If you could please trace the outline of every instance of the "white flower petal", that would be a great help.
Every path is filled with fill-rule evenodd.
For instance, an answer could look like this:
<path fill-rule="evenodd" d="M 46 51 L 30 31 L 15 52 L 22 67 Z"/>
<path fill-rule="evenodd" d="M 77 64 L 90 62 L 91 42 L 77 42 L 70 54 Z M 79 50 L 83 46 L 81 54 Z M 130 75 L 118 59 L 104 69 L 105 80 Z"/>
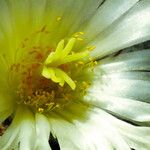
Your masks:
<path fill-rule="evenodd" d="M 0 136 L 0 141 L 1 149 L 4 150 L 13 149 L 13 147 L 20 150 L 29 150 L 33 149 L 33 147 L 35 140 L 35 136 L 34 119 L 33 114 L 27 109 L 23 107 L 18 107 L 16 113 L 12 123 L 5 132 L 1 138 Z"/>
<path fill-rule="evenodd" d="M 139 74 L 140 76 L 144 76 L 140 78 L 137 78 L 137 74 L 135 80 L 134 77 L 135 71 L 142 71 L 149 70 L 150 62 L 150 58 L 149 60 L 150 55 L 150 51 L 149 50 L 145 51 L 141 51 L 124 54 L 117 58 L 111 59 L 105 64 L 99 64 L 97 68 L 96 66 L 95 73 L 95 87 L 99 87 L 98 88 L 103 94 L 107 94 L 113 96 L 118 96 L 123 98 L 127 98 L 141 101 L 145 102 L 149 102 L 150 92 L 149 94 L 150 83 L 148 74 Z M 125 78 L 117 76 L 116 72 L 117 73 L 122 72 L 128 72 L 131 71 L 132 77 L 129 78 L 125 77 Z M 147 76 L 147 77 L 143 77 L 145 76 Z"/>
<path fill-rule="evenodd" d="M 87 111 L 87 118 L 85 119 L 73 119 L 72 122 L 74 125 L 83 136 L 79 135 L 78 140 L 80 136 L 83 140 L 82 148 L 95 150 L 100 149 L 110 150 L 114 149 L 121 150 L 126 150 L 130 149 L 126 142 L 123 139 L 115 130 L 115 128 L 111 127 L 111 124 L 105 122 L 107 122 L 103 116 L 88 110 Z M 74 115 L 75 111 L 76 110 L 72 111 L 74 112 L 68 111 L 62 113 L 63 117 L 67 119 L 68 121 L 70 118 L 70 116 Z M 88 147 L 84 147 L 85 144 Z M 101 120 L 100 118 L 101 116 Z M 113 135 L 113 139 L 112 137 Z M 56 135 L 57 137 L 57 134 Z"/>
<path fill-rule="evenodd" d="M 103 32 L 99 35 L 99 39 L 97 36 L 96 40 L 89 44 L 95 45 L 97 47 L 91 54 L 92 57 L 97 57 L 95 58 L 101 57 L 110 53 L 112 53 L 120 49 L 122 49 L 138 43 L 143 42 L 150 39 L 150 4 L 149 0 L 141 0 L 143 1 L 139 1 L 139 3 L 134 6 L 131 10 L 121 17 L 108 28 Z M 140 19 L 140 24 L 139 22 Z"/>
<path fill-rule="evenodd" d="M 91 16 L 96 10 L 99 4 L 103 0 L 75 0 L 77 1 L 71 0 L 65 0 L 65 4 L 60 0 L 54 0 L 56 1 L 50 0 L 19 0 L 21 1 L 15 0 L 11 1 L 11 0 L 5 1 L 7 0 L 2 0 L 0 3 L 0 47 L 1 51 L 0 52 L 0 56 L 4 54 L 9 62 L 6 63 L 13 63 L 20 59 L 24 56 L 28 54 L 28 52 L 23 50 L 20 46 L 25 39 L 29 39 L 30 42 L 28 46 L 32 47 L 32 45 L 36 43 L 37 45 L 42 42 L 46 45 L 48 45 L 53 48 L 62 39 L 66 38 L 71 37 L 74 33 L 79 32 L 79 27 L 80 27 L 91 18 Z M 47 30 L 51 34 L 44 35 L 37 33 L 43 29 Z"/>
<path fill-rule="evenodd" d="M 86 116 L 86 111 L 88 107 L 80 103 L 72 102 L 71 104 L 64 109 L 56 112 L 52 114 L 51 113 L 49 118 L 52 130 L 53 131 L 51 131 L 54 136 L 57 137 L 59 143 L 62 150 L 80 150 L 82 146 L 82 148 L 83 150 L 87 150 L 88 149 L 90 144 L 85 140 L 84 140 L 85 138 L 82 133 L 74 124 L 72 121 L 75 119 L 87 120 L 85 119 L 89 116 Z M 67 131 L 67 135 L 66 133 Z"/>
<path fill-rule="evenodd" d="M 150 119 L 150 99 L 149 101 L 150 93 L 149 91 L 150 87 L 150 73 L 148 72 L 142 72 L 142 70 L 144 71 L 149 69 L 150 63 L 150 51 L 148 50 L 144 50 L 142 51 L 132 52 L 124 54 L 121 55 L 115 58 L 109 59 L 99 64 L 95 69 L 95 80 L 93 84 L 93 87 L 90 88 L 88 94 L 85 98 L 85 100 L 92 104 L 97 106 L 123 119 L 125 119 L 137 124 L 149 125 Z"/>
<path fill-rule="evenodd" d="M 0 139 L 0 146 L 2 150 L 7 150 L 11 148 L 13 147 L 11 146 L 18 145 L 18 141 L 19 129 L 18 122 L 18 118 L 20 119 L 21 116 L 20 115 L 19 110 L 17 110 L 14 118 L 12 123 L 11 124 L 7 129 Z"/>
<path fill-rule="evenodd" d="M 103 88 L 103 93 L 110 95 L 118 96 L 120 97 L 129 98 L 137 100 L 146 102 L 150 102 L 149 98 L 150 96 L 149 90 L 150 88 L 150 81 L 133 80 L 127 79 L 112 79 L 108 78 L 103 82 L 105 82 L 110 85 L 105 85 L 101 88 Z"/>
<path fill-rule="evenodd" d="M 17 119 L 20 119 L 21 122 L 19 124 L 20 128 L 19 135 L 18 139 L 19 137 L 19 150 L 29 150 L 33 149 L 35 141 L 36 136 L 35 129 L 35 124 L 34 117 L 32 112 L 26 108 L 20 108 L 22 109 L 21 112 L 17 112 L 22 114 L 21 115 L 20 117 L 22 117 Z"/>
<path fill-rule="evenodd" d="M 117 132 L 115 128 L 113 128 L 109 122 L 109 121 L 105 120 L 107 119 L 101 115 L 100 112 L 95 114 L 92 111 L 88 113 L 89 119 L 85 122 L 84 123 L 79 121 L 75 121 L 75 123 L 79 129 L 80 129 L 85 133 L 86 137 L 91 137 L 92 142 L 90 143 L 95 145 L 95 150 L 100 149 L 98 148 L 102 149 L 104 148 L 103 145 L 104 144 L 103 141 L 106 140 L 107 142 L 107 147 L 108 145 L 111 146 L 107 149 L 125 150 L 130 150 L 130 148 L 126 142 L 124 141 L 123 137 L 120 136 Z M 102 136 L 103 140 L 101 141 L 99 141 L 100 136 Z M 113 135 L 113 139 L 112 137 Z"/>
<path fill-rule="evenodd" d="M 70 108 L 60 112 L 61 113 L 57 112 L 57 116 L 56 113 L 53 118 L 54 119 L 50 118 L 50 122 L 52 126 L 52 132 L 58 139 L 60 145 L 62 149 L 69 150 L 70 148 L 74 149 L 78 149 L 80 150 L 82 146 L 82 149 L 85 150 L 90 149 L 95 150 L 99 149 L 112 150 L 115 148 L 118 150 L 128 150 L 129 148 L 128 146 L 119 134 L 115 133 L 113 130 L 108 128 L 106 133 L 106 125 L 104 125 L 102 120 L 101 123 L 98 123 L 99 116 L 98 115 L 94 117 L 89 110 L 89 108 L 80 103 L 79 104 L 75 103 L 73 104 L 75 105 L 70 105 Z M 80 117 L 80 113 L 77 112 L 80 111 L 84 108 L 83 107 L 88 109 L 84 112 L 82 112 L 82 116 L 84 113 L 84 117 Z M 111 139 L 112 135 L 115 135 L 116 139 Z M 67 136 L 66 134 L 65 130 L 66 132 L 67 130 Z"/>
<path fill-rule="evenodd" d="M 150 146 L 150 142 L 149 144 L 150 138 L 150 131 L 149 127 L 137 127 L 129 124 L 114 117 L 99 109 L 95 109 L 95 112 L 98 114 L 99 118 L 100 119 L 96 119 L 100 122 L 103 122 L 104 125 L 108 124 L 117 131 L 130 146 L 131 148 L 143 150 L 148 150 Z M 112 135 L 111 138 L 112 140 Z"/>
<path fill-rule="evenodd" d="M 133 100 L 131 99 L 123 98 L 115 96 L 110 96 L 106 94 L 101 94 L 98 89 L 97 92 L 95 89 L 95 93 L 91 93 L 91 94 L 90 98 L 88 95 L 87 99 L 89 99 L 89 103 L 90 103 L 103 109 L 111 113 L 116 116 L 121 118 L 124 119 L 128 120 L 134 123 L 147 125 L 149 124 L 150 126 L 150 104 L 145 103 L 138 101 Z"/>
<path fill-rule="evenodd" d="M 148 127 L 136 127 L 128 125 L 128 126 L 119 125 L 119 127 L 118 128 L 120 131 L 120 135 L 121 133 L 123 137 L 124 135 L 124 138 L 132 148 L 137 149 L 144 150 L 148 150 L 150 147 L 150 142 L 149 144 L 150 138 L 150 128 Z M 130 132 L 125 132 L 128 130 Z M 122 128 L 120 130 L 119 128 L 120 127 Z"/>
<path fill-rule="evenodd" d="M 92 149 L 92 150 L 100 148 L 107 150 L 112 150 L 113 148 L 110 142 L 106 140 L 106 138 L 102 135 L 104 134 L 97 134 L 97 130 L 93 130 L 91 131 L 87 129 L 86 131 L 81 128 L 83 127 L 80 128 L 75 121 L 76 120 L 80 120 L 78 121 L 83 123 L 81 124 L 86 124 L 89 116 L 86 114 L 88 110 L 88 107 L 80 103 L 73 103 L 73 105 L 70 105 L 69 108 L 67 108 L 61 111 L 55 112 L 55 114 L 51 114 L 50 121 L 50 123 L 52 127 L 52 132 L 57 138 L 60 145 L 61 149 L 66 150 L 79 150 L 82 148 L 83 150 Z M 67 135 L 66 133 L 67 131 Z"/>
<path fill-rule="evenodd" d="M 146 50 L 142 50 L 129 53 L 126 53 L 119 56 L 115 58 L 116 57 L 108 59 L 107 59 L 100 61 L 100 63 L 99 67 L 105 71 L 103 72 L 110 73 L 116 72 L 129 71 L 150 70 L 150 58 L 149 60 L 150 56 L 150 50 L 148 49 Z M 98 73 L 98 70 L 97 71 Z"/>
<path fill-rule="evenodd" d="M 85 32 L 88 36 L 87 38 L 90 40 L 95 37 L 99 34 L 109 26 L 121 16 L 125 13 L 130 9 L 132 8 L 134 4 L 135 4 L 140 0 L 124 0 L 126 1 L 120 0 L 115 0 L 115 2 L 112 0 L 108 0 L 110 1 L 104 1 L 102 5 L 102 6 L 99 7 L 95 14 L 91 19 L 87 25 L 86 26 Z"/>
<path fill-rule="evenodd" d="M 62 25 L 61 24 L 62 28 L 64 25 L 64 29 L 67 31 L 68 30 L 70 35 L 74 32 L 78 32 L 82 25 L 83 26 L 88 21 L 95 12 L 97 9 L 99 5 L 102 1 L 103 0 L 93 0 L 95 1 L 91 0 L 79 0 L 73 1 L 75 0 L 68 0 L 64 2 L 66 3 L 62 4 L 61 1 L 62 0 L 58 0 L 57 3 L 57 7 L 61 2 L 61 8 L 62 6 L 62 5 L 66 5 L 65 11 L 63 15 L 64 19 L 64 21 Z M 67 21 L 67 25 L 66 23 Z"/>
<path fill-rule="evenodd" d="M 99 126 L 98 126 L 95 124 L 90 123 L 89 120 L 82 120 L 78 121 L 73 121 L 74 126 L 80 131 L 83 137 L 82 136 L 83 142 L 85 144 L 82 144 L 82 147 L 84 147 L 85 150 L 87 149 L 92 150 L 102 149 L 109 150 L 113 150 L 114 147 L 112 142 L 108 140 L 104 132 L 103 133 L 103 129 Z M 81 135 L 78 136 L 81 138 Z M 83 145 L 87 145 L 85 146 L 83 146 Z"/>
<path fill-rule="evenodd" d="M 40 114 L 36 114 L 36 129 L 37 139 L 36 148 L 34 149 L 43 150 L 51 150 L 49 143 L 48 144 L 50 132 L 50 125 L 47 119 L 44 115 Z"/>
<path fill-rule="evenodd" d="M 6 134 L 1 137 L 0 136 L 0 140 L 1 150 L 8 150 L 8 149 L 13 147 L 15 145 L 13 144 L 17 144 L 13 142 L 17 140 L 16 139 L 18 135 L 19 129 L 14 127 L 10 127 L 5 133 Z"/>
<path fill-rule="evenodd" d="M 82 148 L 84 150 L 86 150 L 85 146 L 83 142 L 84 137 L 82 135 L 74 125 L 68 121 L 64 121 L 66 120 L 56 115 L 53 116 L 56 118 L 51 118 L 49 119 L 50 121 L 51 126 L 52 130 L 52 134 L 57 137 L 60 147 L 61 150 L 80 150 L 82 146 Z"/>
<path fill-rule="evenodd" d="M 17 44 L 18 37 L 22 37 L 30 33 L 37 29 L 41 28 L 45 25 L 49 26 L 50 29 L 55 31 L 56 32 L 50 34 L 55 34 L 55 36 L 52 35 L 52 38 L 58 38 L 57 36 L 61 34 L 66 37 L 66 33 L 67 34 L 70 32 L 75 32 L 77 28 L 83 24 L 86 20 L 88 20 L 95 11 L 102 0 L 81 0 L 75 0 L 77 1 L 71 0 L 67 0 L 63 4 L 61 0 L 54 0 L 56 1 L 48 0 L 33 0 L 27 1 L 29 0 L 20 1 L 16 0 L 12 1 L 8 1 L 2 0 L 0 3 L 0 20 L 1 18 L 0 28 L 3 34 L 3 32 L 11 37 L 13 33 L 14 32 L 15 32 L 15 36 L 13 37 L 17 36 L 16 41 L 14 44 Z M 58 17 L 59 18 L 61 19 L 57 21 Z M 15 40 L 14 38 L 13 41 Z"/>

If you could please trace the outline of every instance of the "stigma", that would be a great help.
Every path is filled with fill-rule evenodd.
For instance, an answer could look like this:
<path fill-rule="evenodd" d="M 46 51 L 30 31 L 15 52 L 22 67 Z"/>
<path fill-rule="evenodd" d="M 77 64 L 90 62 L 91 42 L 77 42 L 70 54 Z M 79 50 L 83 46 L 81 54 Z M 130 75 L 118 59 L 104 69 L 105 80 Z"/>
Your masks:
<path fill-rule="evenodd" d="M 71 37 L 65 46 L 65 41 L 63 40 L 60 41 L 57 46 L 55 52 L 51 52 L 48 56 L 44 62 L 43 68 L 42 71 L 42 76 L 48 79 L 50 79 L 54 82 L 59 84 L 60 86 L 64 86 L 65 83 L 67 83 L 73 91 L 76 87 L 75 81 L 73 81 L 71 77 L 66 73 L 64 68 L 61 66 L 64 66 L 72 62 L 79 61 L 83 59 L 89 55 L 89 51 L 86 50 L 86 51 L 76 53 L 73 51 L 72 51 L 74 46 L 77 39 L 73 37 L 72 38 Z"/>

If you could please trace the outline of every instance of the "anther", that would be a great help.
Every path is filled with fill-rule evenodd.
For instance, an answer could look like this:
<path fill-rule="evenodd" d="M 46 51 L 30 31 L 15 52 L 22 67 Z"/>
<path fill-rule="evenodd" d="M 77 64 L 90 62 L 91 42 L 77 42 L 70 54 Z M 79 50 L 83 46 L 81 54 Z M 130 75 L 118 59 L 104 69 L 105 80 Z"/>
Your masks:
<path fill-rule="evenodd" d="M 58 22 L 62 20 L 62 18 L 61 17 L 57 17 L 56 21 L 58 21 Z"/>

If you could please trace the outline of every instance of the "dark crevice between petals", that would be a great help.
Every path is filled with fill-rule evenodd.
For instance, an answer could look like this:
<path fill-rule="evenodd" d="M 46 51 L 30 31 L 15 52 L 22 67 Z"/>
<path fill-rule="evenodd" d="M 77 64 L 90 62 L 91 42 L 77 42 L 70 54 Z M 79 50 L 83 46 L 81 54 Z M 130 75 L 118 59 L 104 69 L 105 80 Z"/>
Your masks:
<path fill-rule="evenodd" d="M 12 121 L 12 117 L 10 116 L 4 120 L 0 125 L 0 136 L 2 136 L 11 123 Z"/>
<path fill-rule="evenodd" d="M 132 46 L 128 47 L 124 49 L 122 49 L 123 51 L 123 53 L 130 52 L 138 51 L 141 50 L 139 51 L 144 50 L 148 49 L 146 50 L 150 49 L 150 40 L 143 42 L 139 44 L 136 44 Z"/>
<path fill-rule="evenodd" d="M 51 132 L 50 135 L 49 144 L 52 150 L 60 150 L 60 148 L 57 138 L 55 138 L 52 134 Z"/>
<path fill-rule="evenodd" d="M 136 51 L 141 51 L 142 49 L 145 50 L 149 50 L 150 48 L 150 40 L 143 42 L 142 43 L 131 46 L 124 49 L 118 50 L 118 51 L 111 54 L 106 55 L 102 57 L 96 59 L 95 61 L 99 61 L 109 58 L 114 58 L 126 53 L 128 53 Z"/>
<path fill-rule="evenodd" d="M 104 0 L 99 4 L 98 9 L 107 1 L 105 0 Z"/>
<path fill-rule="evenodd" d="M 125 122 L 134 126 L 140 126 L 145 127 L 150 126 L 150 123 L 148 122 L 141 122 L 129 119 L 123 116 L 120 116 L 120 115 L 110 111 L 104 109 L 104 110 L 116 118 L 120 120 Z"/>
<path fill-rule="evenodd" d="M 150 70 L 134 70 L 129 72 L 143 72 L 141 73 L 146 72 L 148 76 L 148 73 L 150 76 Z"/>

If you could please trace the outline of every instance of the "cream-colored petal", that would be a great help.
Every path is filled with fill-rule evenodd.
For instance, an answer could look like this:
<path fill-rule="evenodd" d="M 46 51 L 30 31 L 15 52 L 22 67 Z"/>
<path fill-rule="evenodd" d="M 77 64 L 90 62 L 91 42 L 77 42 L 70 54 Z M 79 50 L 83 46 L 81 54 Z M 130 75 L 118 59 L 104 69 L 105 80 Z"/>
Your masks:
<path fill-rule="evenodd" d="M 78 130 L 73 124 L 66 121 L 60 117 L 55 115 L 56 118 L 50 118 L 50 122 L 52 130 L 52 132 L 53 136 L 57 137 L 60 147 L 61 150 L 80 150 L 82 144 L 82 149 L 85 150 L 87 149 L 83 148 L 86 146 L 83 144 L 83 140 L 82 136 Z"/>
<path fill-rule="evenodd" d="M 129 149 L 129 148 L 125 142 L 123 141 L 122 137 L 110 129 L 109 128 L 107 129 L 105 124 L 103 124 L 103 120 L 100 124 L 98 121 L 99 115 L 96 116 L 92 115 L 90 110 L 87 106 L 80 103 L 72 103 L 75 105 L 71 105 L 63 111 L 55 113 L 56 114 L 51 114 L 50 122 L 52 127 L 52 132 L 58 139 L 61 149 L 65 149 L 63 150 L 69 149 L 73 150 L 77 149 L 81 149 L 85 150 L 89 149 L 95 150 L 99 149 L 112 150 L 115 148 L 118 150 L 125 150 Z M 111 139 L 111 135 L 115 135 L 116 139 Z M 108 131 L 107 132 L 107 133 L 104 132 Z M 67 130 L 67 135 L 66 133 Z"/>
<path fill-rule="evenodd" d="M 121 17 L 108 28 L 104 31 L 94 40 L 89 44 L 91 45 L 95 45 L 96 47 L 96 49 L 95 50 L 91 52 L 91 56 L 96 58 L 104 56 L 129 46 L 143 42 L 150 39 L 150 4 L 149 0 L 142 0 L 144 1 L 139 1 L 133 8 L 124 15 Z"/>
<path fill-rule="evenodd" d="M 107 125 L 108 124 L 114 129 L 116 133 L 120 134 L 120 135 L 124 140 L 130 147 L 131 148 L 144 150 L 148 150 L 150 146 L 149 139 L 150 141 L 150 129 L 149 127 L 145 127 L 139 126 L 141 127 L 134 126 L 130 124 L 120 120 L 112 116 L 101 110 L 96 108 L 94 111 L 96 112 L 99 117 L 100 118 L 96 120 L 100 123 L 103 122 L 103 125 Z M 112 137 L 115 137 L 112 135 L 111 134 L 110 138 L 113 139 Z"/>
<path fill-rule="evenodd" d="M 51 124 L 52 122 L 53 133 L 58 139 L 60 146 L 61 146 L 65 149 L 70 149 L 68 148 L 77 149 L 90 149 L 95 150 L 100 149 L 111 150 L 115 149 L 120 150 L 126 150 L 130 149 L 128 145 L 124 140 L 122 136 L 118 133 L 114 127 L 112 127 L 109 121 L 99 113 L 95 113 L 92 109 L 87 111 L 84 119 L 74 119 L 71 121 L 72 116 L 76 116 L 75 115 L 78 110 L 76 106 L 76 111 L 73 107 L 70 108 L 70 112 L 69 110 L 64 111 L 60 114 L 54 115 L 56 117 L 52 119 L 50 119 Z M 77 143 L 79 147 L 71 148 L 75 146 L 74 145 L 71 147 L 69 143 L 71 143 L 72 140 Z M 62 132 L 63 131 L 69 131 L 67 132 L 68 134 L 67 135 Z M 57 131 L 57 124 L 58 126 L 60 131 Z M 80 142 L 78 143 L 78 140 L 82 141 L 82 143 Z M 60 115 L 61 119 L 57 116 L 58 115 Z M 72 137 L 78 134 L 77 137 Z M 70 141 L 68 140 L 73 139 Z M 78 130 L 73 130 L 76 129 Z"/>
<path fill-rule="evenodd" d="M 50 125 L 48 119 L 46 118 L 47 117 L 41 114 L 36 114 L 36 133 L 37 139 L 36 143 L 35 150 L 51 150 L 50 146 L 48 140 L 49 142 L 50 130 Z"/>
<path fill-rule="evenodd" d="M 85 33 L 89 36 L 87 38 L 89 41 L 96 37 L 99 34 L 110 26 L 111 26 L 113 22 L 114 22 L 120 17 L 121 17 L 135 5 L 139 0 L 124 0 L 126 1 L 120 0 L 115 0 L 115 2 L 112 0 L 108 0 L 110 1 L 104 1 L 103 3 L 98 9 L 95 13 L 93 17 L 91 19 L 86 25 L 85 30 L 84 28 Z"/>
<path fill-rule="evenodd" d="M 13 121 L 12 122 L 8 128 L 0 139 L 0 146 L 2 150 L 6 150 L 14 148 L 21 150 L 32 150 L 34 146 L 35 142 L 36 135 L 35 133 L 35 129 L 34 118 L 32 113 L 29 109 L 22 106 L 19 107 L 15 109 L 17 109 L 14 115 Z"/>
<path fill-rule="evenodd" d="M 81 119 L 85 117 L 84 114 L 84 113 L 87 108 L 87 107 L 80 104 L 72 103 L 74 105 L 70 105 L 69 108 L 64 109 L 66 110 L 61 110 L 57 112 L 53 113 L 49 115 L 49 119 L 51 126 L 52 130 L 51 131 L 53 135 L 53 136 L 57 138 L 60 146 L 60 149 L 65 150 L 80 150 L 81 148 L 81 146 L 83 150 L 87 150 L 88 149 L 88 145 L 87 145 L 86 141 L 84 141 L 85 138 L 75 125 L 73 124 L 72 119 L 76 118 L 80 118 Z M 70 111 L 75 111 L 75 114 L 70 113 Z M 63 111 L 67 110 L 66 111 L 66 112 Z"/>
<path fill-rule="evenodd" d="M 2 150 L 6 150 L 11 149 L 15 144 L 15 146 L 18 145 L 18 140 L 19 130 L 20 130 L 18 125 L 18 121 L 20 121 L 21 113 L 20 115 L 20 111 L 21 110 L 17 109 L 15 116 L 11 124 L 7 129 L 4 134 L 0 137 L 0 147 Z"/>
<path fill-rule="evenodd" d="M 85 106 L 79 103 L 74 103 L 74 101 L 71 105 L 63 110 L 63 109 L 56 111 L 58 112 L 50 113 L 49 116 L 49 120 L 51 127 L 51 131 L 53 135 L 53 136 L 57 138 L 61 149 L 64 150 L 80 150 L 82 146 L 82 148 L 83 150 L 87 150 L 88 148 L 87 142 L 84 140 L 85 138 L 81 132 L 79 130 L 74 124 L 72 121 L 73 119 L 77 119 L 77 118 L 82 120 L 86 119 L 85 113 L 87 109 L 87 106 Z M 75 113 L 72 113 L 73 112 Z"/>
<path fill-rule="evenodd" d="M 21 115 L 20 113 L 21 117 L 20 115 L 21 118 L 18 119 L 20 119 L 20 123 L 19 125 L 20 129 L 19 134 L 19 150 L 32 150 L 35 144 L 36 135 L 35 130 L 35 122 L 33 113 L 28 109 L 23 107 L 22 109 L 21 107 L 22 111 L 21 113 L 20 111 Z"/>
<path fill-rule="evenodd" d="M 33 41 L 30 44 L 31 47 L 34 43 L 38 44 L 39 43 L 50 44 L 51 47 L 55 46 L 61 39 L 67 38 L 76 32 L 78 32 L 78 28 L 86 21 L 87 21 L 96 10 L 99 4 L 103 0 L 81 0 L 83 1 L 78 0 L 74 1 L 75 0 L 67 0 L 63 4 L 61 0 L 54 0 L 56 1 L 50 0 L 19 0 L 21 1 L 16 0 L 12 1 L 11 0 L 5 1 L 7 0 L 2 0 L 0 3 L 0 18 L 1 22 L 0 23 L 0 48 L 3 49 L 3 52 L 8 55 L 9 61 L 13 61 L 20 58 L 24 52 L 20 49 L 21 42 L 25 39 L 30 37 Z M 37 32 L 43 30 L 47 30 L 50 34 L 49 38 L 43 37 L 42 34 L 34 34 Z M 7 49 L 7 54 L 6 52 Z"/>
<path fill-rule="evenodd" d="M 115 96 L 110 96 L 107 94 L 102 94 L 98 89 L 96 90 L 95 88 L 95 92 L 91 93 L 90 96 L 87 97 L 86 100 L 93 105 L 103 109 L 108 112 L 118 117 L 132 122 L 136 124 L 142 125 L 150 125 L 149 120 L 150 122 L 150 104 L 141 102 L 140 101 L 136 101 L 132 99 L 119 97 Z"/>
<path fill-rule="evenodd" d="M 88 94 L 85 98 L 86 101 L 90 102 L 90 103 L 99 107 L 115 115 L 120 118 L 127 120 L 140 125 L 150 125 L 150 98 L 150 91 L 149 93 L 150 85 L 150 73 L 145 70 L 149 70 L 150 62 L 150 51 L 148 50 L 142 50 L 140 51 L 135 52 L 131 52 L 124 54 L 123 54 L 115 58 L 104 60 L 106 61 L 101 61 L 95 69 L 95 77 L 93 85 L 89 90 Z"/>
<path fill-rule="evenodd" d="M 145 49 L 147 50 L 141 50 L 130 53 L 126 53 L 115 58 L 116 57 L 105 59 L 101 61 L 100 62 L 99 68 L 101 68 L 101 69 L 105 71 L 103 72 L 110 73 L 122 72 L 129 71 L 140 71 L 149 70 L 150 68 L 150 58 L 149 60 L 150 54 L 150 49 Z"/>

